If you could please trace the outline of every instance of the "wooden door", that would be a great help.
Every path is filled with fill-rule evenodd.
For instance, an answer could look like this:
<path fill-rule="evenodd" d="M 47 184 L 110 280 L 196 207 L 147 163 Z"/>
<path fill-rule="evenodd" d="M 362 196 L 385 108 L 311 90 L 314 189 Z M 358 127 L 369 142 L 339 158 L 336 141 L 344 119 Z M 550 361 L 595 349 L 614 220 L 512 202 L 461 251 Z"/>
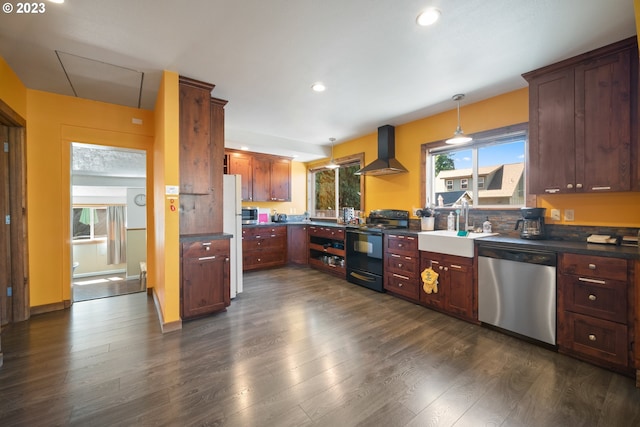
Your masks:
<path fill-rule="evenodd" d="M 291 161 L 287 159 L 280 159 L 271 161 L 271 199 L 275 201 L 290 201 L 291 199 L 290 191 L 291 173 Z"/>
<path fill-rule="evenodd" d="M 463 258 L 457 259 L 448 259 L 447 266 L 448 281 L 447 298 L 447 311 L 451 313 L 470 320 L 477 320 L 477 316 L 473 315 L 478 310 L 473 308 L 477 305 L 476 301 L 473 271 L 472 266 L 467 259 Z"/>
<path fill-rule="evenodd" d="M 576 166 L 576 179 L 577 191 L 598 192 L 630 191 L 631 184 L 631 50 L 627 50 L 598 59 L 584 63 L 577 67 L 575 73 L 576 99 Z M 637 49 L 633 55 L 637 63 Z"/>
<path fill-rule="evenodd" d="M 288 262 L 293 264 L 304 265 L 308 265 L 308 254 L 309 250 L 308 248 L 307 225 L 287 225 L 287 242 Z"/>
<path fill-rule="evenodd" d="M 270 166 L 271 162 L 270 159 L 257 156 L 254 156 L 253 161 L 253 201 L 272 201 L 270 185 Z"/>
<path fill-rule="evenodd" d="M 10 248 L 11 238 L 11 230 L 9 225 L 5 223 L 5 217 L 10 216 L 9 153 L 4 148 L 5 141 L 8 145 L 9 132 L 9 128 L 0 125 L 0 142 L 2 142 L 3 148 L 0 152 L 0 211 L 2 224 L 0 227 L 0 324 L 6 324 L 10 321 L 11 305 L 11 298 L 7 296 L 7 288 L 12 281 L 11 274 L 11 252 Z"/>
<path fill-rule="evenodd" d="M 253 201 L 253 175 L 252 156 L 236 153 L 230 153 L 228 167 L 229 174 L 237 174 L 241 175 L 241 196 L 243 201 Z"/>
<path fill-rule="evenodd" d="M 440 310 L 444 310 L 446 306 L 446 297 L 448 285 L 448 278 L 447 273 L 442 255 L 428 252 L 421 252 L 420 257 L 420 273 L 430 267 L 439 275 L 438 279 L 437 292 L 432 292 L 431 294 L 427 294 L 424 290 L 422 284 L 422 279 L 420 282 L 420 300 L 422 304 L 433 307 Z"/>
<path fill-rule="evenodd" d="M 182 305 L 182 318 L 186 319 L 200 316 L 223 310 L 229 305 L 230 296 L 229 291 L 229 256 L 213 255 L 206 259 L 196 258 L 187 258 L 183 260 Z"/>
<path fill-rule="evenodd" d="M 576 148 L 575 144 L 574 101 L 574 68 L 566 68 L 558 71 L 536 77 L 529 81 L 529 95 L 530 103 L 528 179 L 529 194 L 546 194 L 575 192 L 575 164 Z"/>

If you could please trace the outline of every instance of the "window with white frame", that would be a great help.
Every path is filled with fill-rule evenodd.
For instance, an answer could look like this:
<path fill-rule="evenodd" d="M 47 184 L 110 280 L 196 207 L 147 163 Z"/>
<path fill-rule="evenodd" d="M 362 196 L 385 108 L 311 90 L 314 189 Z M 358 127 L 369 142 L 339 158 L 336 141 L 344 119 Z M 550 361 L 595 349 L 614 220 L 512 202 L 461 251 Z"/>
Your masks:
<path fill-rule="evenodd" d="M 106 238 L 107 234 L 107 227 L 106 223 L 107 210 L 106 206 L 79 206 L 73 206 L 72 225 L 73 240 L 88 240 Z"/>
<path fill-rule="evenodd" d="M 527 135 L 527 123 L 480 133 L 473 135 L 474 139 L 470 144 L 459 146 L 437 144 L 431 149 L 427 146 L 426 166 L 427 200 L 435 204 L 442 200 L 443 207 L 459 205 L 463 194 L 471 195 L 473 206 L 523 206 L 525 202 L 525 182 Z M 460 182 L 460 188 L 456 189 L 452 184 L 456 180 Z"/>

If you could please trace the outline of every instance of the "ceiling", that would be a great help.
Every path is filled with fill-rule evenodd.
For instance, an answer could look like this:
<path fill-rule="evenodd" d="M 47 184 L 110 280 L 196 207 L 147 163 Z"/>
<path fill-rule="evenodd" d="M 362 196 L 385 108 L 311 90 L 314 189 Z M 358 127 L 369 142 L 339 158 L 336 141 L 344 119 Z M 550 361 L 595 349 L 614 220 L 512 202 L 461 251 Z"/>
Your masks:
<path fill-rule="evenodd" d="M 66 0 L 64 4 L 46 3 L 45 14 L 0 13 L 0 54 L 28 88 L 153 110 L 162 70 L 171 70 L 185 76 L 216 84 L 212 96 L 229 100 L 226 109 L 226 147 L 234 148 L 246 146 L 253 151 L 295 156 L 300 162 L 330 156 L 330 137 L 339 142 L 372 133 L 383 124 L 398 125 L 455 108 L 451 97 L 459 92 L 467 94 L 462 106 L 526 86 L 521 74 L 636 34 L 633 5 L 630 0 L 378 0 L 192 0 L 185 2 L 158 0 L 121 0 L 99 1 Z M 433 5 L 442 12 L 441 20 L 431 27 L 419 27 L 414 23 L 418 12 Z M 323 94 L 311 91 L 311 84 L 321 80 L 328 88 Z"/>

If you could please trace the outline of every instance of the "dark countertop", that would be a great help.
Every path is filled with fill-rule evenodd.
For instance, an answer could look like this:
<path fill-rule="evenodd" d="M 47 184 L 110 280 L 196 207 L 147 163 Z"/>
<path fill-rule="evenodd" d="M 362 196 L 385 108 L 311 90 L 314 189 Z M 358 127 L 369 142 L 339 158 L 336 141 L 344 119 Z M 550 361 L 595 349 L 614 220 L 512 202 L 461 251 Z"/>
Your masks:
<path fill-rule="evenodd" d="M 234 236 L 232 234 L 224 233 L 212 233 L 208 234 L 184 235 L 179 237 L 179 242 L 184 243 L 197 242 L 205 240 L 221 240 L 230 239 Z"/>
<path fill-rule="evenodd" d="M 253 227 L 263 227 L 276 226 L 299 225 L 308 225 L 321 226 L 341 228 L 345 228 L 345 225 L 341 224 L 338 224 L 334 222 L 312 221 L 291 221 L 289 222 L 271 222 L 255 224 L 243 224 L 242 227 L 252 228 Z"/>
<path fill-rule="evenodd" d="M 606 244 L 596 244 L 584 242 L 552 240 L 529 240 L 511 237 L 497 235 L 480 238 L 475 241 L 476 246 L 481 246 L 484 244 L 499 244 L 506 247 L 517 249 L 524 249 L 528 248 L 544 250 L 548 250 L 556 252 L 566 252 L 589 255 L 620 258 L 627 259 L 640 260 L 640 247 L 619 246 Z"/>

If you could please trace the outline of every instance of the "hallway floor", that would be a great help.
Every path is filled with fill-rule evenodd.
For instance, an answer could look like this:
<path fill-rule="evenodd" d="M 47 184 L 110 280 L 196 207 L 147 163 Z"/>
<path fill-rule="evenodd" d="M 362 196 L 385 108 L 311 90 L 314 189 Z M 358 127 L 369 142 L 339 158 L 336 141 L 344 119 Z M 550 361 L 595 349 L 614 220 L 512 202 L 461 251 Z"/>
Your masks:
<path fill-rule="evenodd" d="M 98 275 L 78 278 L 74 278 L 73 283 L 73 301 L 78 302 L 127 294 L 144 291 L 146 289 L 143 283 L 138 278 L 127 280 L 124 274 L 120 274 Z"/>

